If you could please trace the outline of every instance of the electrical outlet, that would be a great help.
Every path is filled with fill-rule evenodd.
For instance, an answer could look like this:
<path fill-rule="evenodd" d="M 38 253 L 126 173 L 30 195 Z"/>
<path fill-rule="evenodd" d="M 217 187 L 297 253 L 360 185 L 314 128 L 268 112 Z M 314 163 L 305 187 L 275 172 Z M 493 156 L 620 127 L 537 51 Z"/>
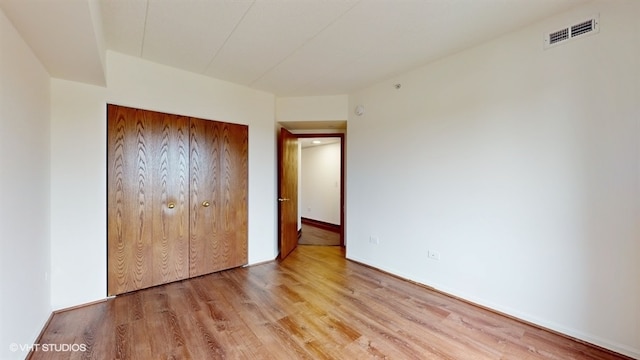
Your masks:
<path fill-rule="evenodd" d="M 428 250 L 428 255 L 429 259 L 436 260 L 440 260 L 440 253 L 437 251 L 432 250 Z"/>
<path fill-rule="evenodd" d="M 370 236 L 369 241 L 372 244 L 378 245 L 379 243 L 379 238 L 374 236 Z"/>

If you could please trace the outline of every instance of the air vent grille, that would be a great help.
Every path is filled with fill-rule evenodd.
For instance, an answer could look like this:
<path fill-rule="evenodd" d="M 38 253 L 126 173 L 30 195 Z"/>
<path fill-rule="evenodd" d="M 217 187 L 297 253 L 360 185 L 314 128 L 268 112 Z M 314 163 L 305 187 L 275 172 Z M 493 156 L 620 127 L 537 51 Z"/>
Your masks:
<path fill-rule="evenodd" d="M 570 29 L 567 28 L 554 32 L 549 35 L 549 42 L 550 44 L 554 44 L 561 41 L 566 40 L 569 38 L 569 30 Z"/>
<path fill-rule="evenodd" d="M 594 19 L 587 21 L 574 25 L 571 28 L 571 36 L 574 37 L 593 31 L 594 27 L 593 25 L 594 23 Z"/>
<path fill-rule="evenodd" d="M 587 34 L 594 34 L 599 32 L 599 16 L 595 16 L 570 26 L 567 26 L 559 30 L 555 30 L 549 33 L 545 34 L 544 43 L 545 49 L 565 42 L 579 36 Z"/>

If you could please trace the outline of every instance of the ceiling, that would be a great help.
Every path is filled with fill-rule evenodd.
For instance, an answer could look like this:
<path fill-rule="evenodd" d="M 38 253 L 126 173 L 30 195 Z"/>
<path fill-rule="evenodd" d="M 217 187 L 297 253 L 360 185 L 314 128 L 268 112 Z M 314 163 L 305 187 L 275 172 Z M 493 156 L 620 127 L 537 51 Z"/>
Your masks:
<path fill-rule="evenodd" d="M 346 94 L 456 52 L 471 47 L 588 1 L 582 0 L 203 0 L 0 0 L 0 6 L 52 76 L 101 85 L 105 84 L 105 51 L 110 50 L 273 93 L 279 96 L 302 96 Z"/>
<path fill-rule="evenodd" d="M 298 141 L 303 149 L 319 146 L 327 145 L 336 143 L 340 143 L 341 138 L 337 137 L 321 137 L 313 138 L 299 137 Z"/>

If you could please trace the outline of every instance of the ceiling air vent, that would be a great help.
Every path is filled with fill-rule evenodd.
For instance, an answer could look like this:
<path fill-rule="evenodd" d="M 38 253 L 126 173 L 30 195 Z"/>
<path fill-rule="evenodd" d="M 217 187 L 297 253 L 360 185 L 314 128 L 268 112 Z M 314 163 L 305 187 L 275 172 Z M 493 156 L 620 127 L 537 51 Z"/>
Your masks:
<path fill-rule="evenodd" d="M 594 16 L 586 20 L 567 27 L 545 34 L 544 43 L 544 47 L 545 49 L 565 42 L 579 36 L 587 34 L 594 34 L 599 32 L 599 16 Z"/>

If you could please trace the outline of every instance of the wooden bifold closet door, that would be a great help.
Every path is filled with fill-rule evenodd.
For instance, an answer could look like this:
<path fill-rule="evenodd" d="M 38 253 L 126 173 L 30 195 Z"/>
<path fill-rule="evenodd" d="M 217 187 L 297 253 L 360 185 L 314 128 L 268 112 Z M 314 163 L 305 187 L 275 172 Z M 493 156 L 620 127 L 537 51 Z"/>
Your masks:
<path fill-rule="evenodd" d="M 108 105 L 107 113 L 108 215 L 108 295 L 114 295 L 247 264 L 248 130 L 247 126 L 186 117 L 112 105 Z"/>

